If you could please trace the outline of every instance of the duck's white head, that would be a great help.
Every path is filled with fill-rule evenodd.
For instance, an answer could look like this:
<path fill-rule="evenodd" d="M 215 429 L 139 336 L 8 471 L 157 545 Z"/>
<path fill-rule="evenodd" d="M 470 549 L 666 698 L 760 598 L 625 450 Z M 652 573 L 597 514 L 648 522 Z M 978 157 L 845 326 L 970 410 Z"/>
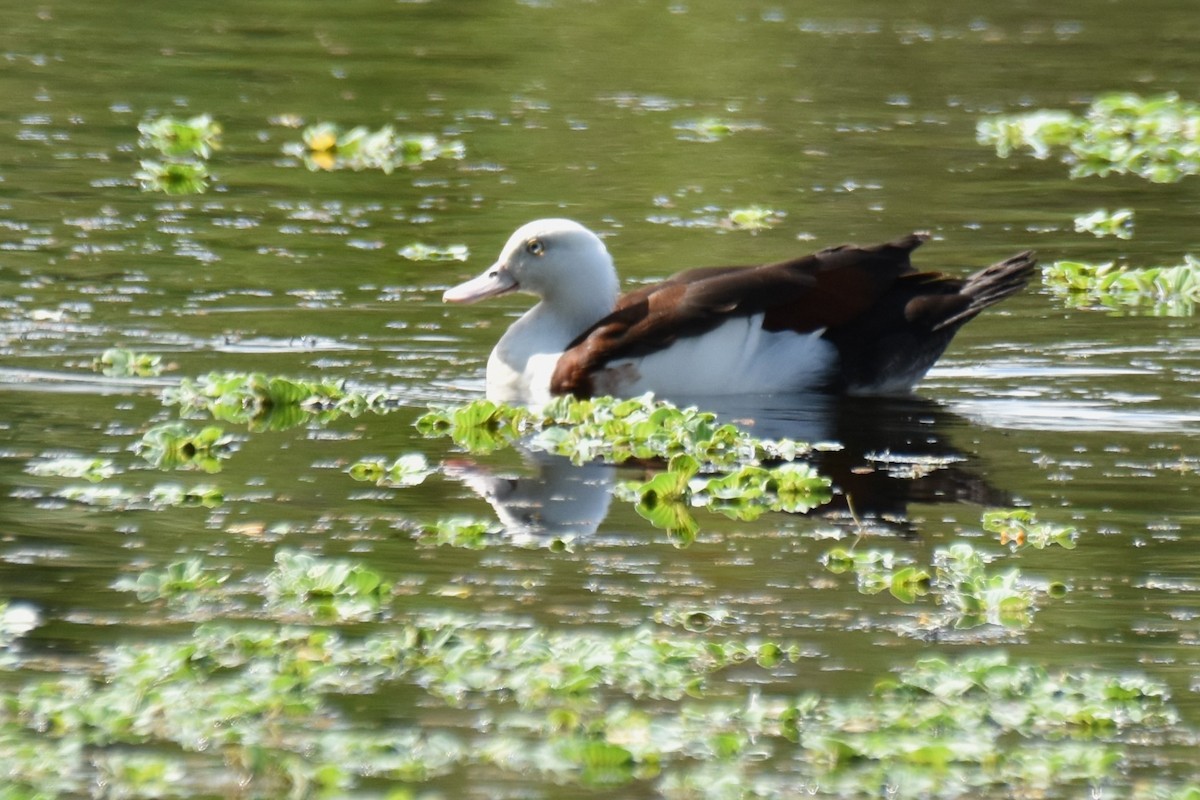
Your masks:
<path fill-rule="evenodd" d="M 534 221 L 522 226 L 509 238 L 496 262 L 479 276 L 446 291 L 443 296 L 443 302 L 469 303 L 517 290 L 536 295 L 549 305 L 568 312 L 591 313 L 597 318 L 612 309 L 618 293 L 618 281 L 612 259 L 602 241 L 587 228 L 571 220 L 551 218 Z"/>

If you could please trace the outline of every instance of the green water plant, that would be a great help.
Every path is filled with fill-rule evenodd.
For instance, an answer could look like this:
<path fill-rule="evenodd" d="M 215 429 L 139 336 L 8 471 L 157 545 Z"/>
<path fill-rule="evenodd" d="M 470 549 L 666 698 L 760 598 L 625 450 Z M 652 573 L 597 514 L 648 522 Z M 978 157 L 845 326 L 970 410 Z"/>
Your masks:
<path fill-rule="evenodd" d="M 34 460 L 27 465 L 26 470 L 30 475 L 72 478 L 81 478 L 93 483 L 98 483 L 116 474 L 117 469 L 112 459 L 65 456 Z"/>
<path fill-rule="evenodd" d="M 207 113 L 182 120 L 169 115 L 141 122 L 138 127 L 139 135 L 138 145 L 144 150 L 153 150 L 155 155 L 139 160 L 140 169 L 134 174 L 143 191 L 153 191 L 171 194 L 198 194 L 207 191 L 210 179 L 207 160 L 220 145 L 221 126 Z"/>
<path fill-rule="evenodd" d="M 198 469 L 210 473 L 220 472 L 222 466 L 221 462 L 231 456 L 235 445 L 235 439 L 218 426 L 206 426 L 197 430 L 181 421 L 157 425 L 149 429 L 134 448 L 148 462 L 160 469 Z"/>
<path fill-rule="evenodd" d="M 378 169 L 388 174 L 401 166 L 412 166 L 438 159 L 462 159 L 466 150 L 461 142 L 453 140 L 444 141 L 432 135 L 398 135 L 390 124 L 373 131 L 365 126 L 344 129 L 335 123 L 321 122 L 304 128 L 301 143 L 287 143 L 283 152 L 302 161 L 311 170 L 362 169 Z"/>
<path fill-rule="evenodd" d="M 840 696 L 776 693 L 767 688 L 774 678 L 794 674 L 806 651 L 795 643 L 738 637 L 714 609 L 705 624 L 549 626 L 518 616 L 416 610 L 391 593 L 386 577 L 360 563 L 282 550 L 268 573 L 240 575 L 193 558 L 146 571 L 124 586 L 149 604 L 166 601 L 178 616 L 168 631 L 143 630 L 124 642 L 98 644 L 89 672 L 56 674 L 53 661 L 22 671 L 19 642 L 32 621 L 0 602 L 0 756 L 9 796 L 85 796 L 104 785 L 106 796 L 197 796 L 235 785 L 239 797 L 411 796 L 459 771 L 486 772 L 490 779 L 551 780 L 568 793 L 619 787 L 656 796 L 747 800 L 803 796 L 874 797 L 883 785 L 896 797 L 1073 796 L 1076 786 L 1105 785 L 1140 800 L 1185 799 L 1194 786 L 1132 776 L 1144 761 L 1147 741 L 1189 741 L 1163 684 L 1138 674 L 1075 669 L 1053 671 L 999 652 L 953 658 L 932 654 L 879 677 L 872 690 Z M 205 619 L 232 590 L 240 593 L 239 619 L 188 625 L 189 617 Z M 359 697 L 392 697 L 384 714 L 363 716 Z M 211 599 L 206 605 L 183 602 L 188 597 Z M 727 670 L 738 680 L 717 680 Z"/>
<path fill-rule="evenodd" d="M 1090 213 L 1075 217 L 1074 222 L 1075 231 L 1090 233 L 1097 237 L 1112 236 L 1119 239 L 1131 239 L 1134 231 L 1134 212 L 1129 209 L 1120 209 L 1111 213 L 1104 209 L 1098 209 Z"/>
<path fill-rule="evenodd" d="M 786 215 L 786 212 L 759 205 L 752 205 L 731 210 L 727 217 L 727 226 L 737 230 L 760 231 L 774 227 L 780 223 Z"/>
<path fill-rule="evenodd" d="M 418 485 L 434 472 L 424 455 L 419 453 L 411 453 L 400 456 L 389 464 L 384 459 L 363 459 L 351 465 L 346 471 L 355 480 L 371 482 L 381 486 L 404 487 Z"/>
<path fill-rule="evenodd" d="M 1060 582 L 1043 586 L 1024 579 L 1019 568 L 996 568 L 991 565 L 998 559 L 964 541 L 934 549 L 930 565 L 917 564 L 913 558 L 888 550 L 835 547 L 821 557 L 826 569 L 835 574 L 854 574 L 859 592 L 870 595 L 888 591 L 901 602 L 914 603 L 929 596 L 942 610 L 942 615 L 927 618 L 925 626 L 965 629 L 987 624 L 1019 628 L 1030 624 L 1037 599 L 1042 596 L 1058 597 L 1067 590 Z M 1002 543 L 1011 545 L 1014 551 L 1025 548 L 1043 549 L 1052 545 L 1073 549 L 1076 533 L 1073 528 L 1038 522 L 1031 513 L 1019 511 L 989 512 L 983 518 L 983 528 L 1000 534 Z"/>
<path fill-rule="evenodd" d="M 1010 510 L 993 510 L 984 513 L 982 517 L 982 528 L 986 531 L 998 534 L 1000 544 L 1009 546 L 1014 552 L 1022 549 L 1029 548 L 1041 550 L 1051 546 L 1055 546 L 1070 550 L 1076 547 L 1079 531 L 1073 526 L 1040 521 L 1034 512 L 1023 509 Z"/>
<path fill-rule="evenodd" d="M 687 141 L 702 142 L 713 142 L 721 140 L 741 131 L 754 130 L 759 130 L 763 127 L 755 122 L 740 121 L 719 117 L 705 117 L 700 119 L 680 121 L 673 126 L 677 133 L 677 138 Z"/>
<path fill-rule="evenodd" d="M 134 591 L 142 602 L 185 597 L 194 602 L 205 599 L 229 580 L 232 575 L 227 571 L 213 571 L 199 558 L 190 558 L 185 560 L 173 562 L 162 569 L 149 569 L 142 572 L 135 578 L 117 581 L 116 588 Z"/>
<path fill-rule="evenodd" d="M 140 169 L 134 174 L 143 191 L 155 191 L 170 194 L 198 194 L 208 191 L 210 176 L 206 163 L 196 161 L 165 161 L 153 159 L 142 159 L 140 163 Z"/>
<path fill-rule="evenodd" d="M 457 244 L 445 246 L 434 246 L 421 243 L 413 243 L 402 248 L 397 252 L 401 257 L 415 261 L 466 261 L 470 255 L 467 245 Z"/>
<path fill-rule="evenodd" d="M 1098 96 L 1083 114 L 1042 110 L 1017 114 L 986 117 L 977 123 L 977 137 L 980 143 L 994 146 L 1000 158 L 1026 149 L 1038 158 L 1046 158 L 1058 151 L 1069 166 L 1072 177 L 1132 174 L 1157 183 L 1174 182 L 1200 171 L 1200 105 L 1182 99 L 1173 93 L 1148 98 L 1128 92 Z"/>
<path fill-rule="evenodd" d="M 1076 261 L 1058 261 L 1043 266 L 1043 277 L 1048 285 L 1075 307 L 1091 307 L 1166 316 L 1191 316 L 1200 300 L 1200 259 L 1188 254 L 1180 265 L 1139 268 L 1119 265 L 1113 262 L 1095 263 Z"/>
<path fill-rule="evenodd" d="M 218 420 L 247 425 L 252 431 L 283 430 L 310 422 L 325 423 L 344 415 L 357 416 L 368 411 L 384 414 L 391 406 L 385 392 L 362 392 L 348 389 L 342 380 L 315 381 L 267 375 L 262 373 L 216 372 L 194 379 L 183 379 L 178 386 L 164 392 L 164 403 L 178 406 L 183 417 L 208 416 Z"/>
<path fill-rule="evenodd" d="M 638 513 L 657 527 L 667 530 L 677 540 L 691 542 L 699 528 L 689 509 L 696 507 L 705 507 L 735 519 L 753 520 L 766 511 L 806 512 L 831 500 L 831 482 L 806 464 L 790 462 L 768 467 L 747 464 L 715 476 L 700 476 L 701 462 L 691 454 L 682 453 L 672 456 L 667 468 L 645 482 L 627 482 L 618 489 L 618 496 L 632 500 Z"/>
<path fill-rule="evenodd" d="M 187 119 L 179 119 L 169 115 L 142 121 L 138 126 L 139 146 L 145 149 L 152 149 L 169 158 L 194 157 L 207 160 L 213 151 L 220 148 L 221 126 L 208 114 L 200 114 Z"/>
<path fill-rule="evenodd" d="M 109 348 L 94 360 L 92 368 L 109 377 L 151 377 L 160 375 L 164 367 L 161 356 L 137 352 L 124 348 Z"/>
<path fill-rule="evenodd" d="M 268 603 L 280 613 L 310 616 L 318 619 L 343 621 L 373 619 L 381 612 L 390 597 L 392 587 L 379 573 L 353 561 L 324 559 L 308 554 L 282 549 L 275 556 L 275 569 L 266 578 L 266 596 Z"/>
<path fill-rule="evenodd" d="M 457 516 L 441 519 L 421 526 L 418 532 L 419 541 L 436 546 L 448 546 L 463 549 L 476 550 L 485 548 L 493 536 L 499 532 L 498 526 L 493 522 L 465 516 Z"/>
<path fill-rule="evenodd" d="M 123 511 L 148 510 L 158 510 L 175 507 L 192 507 L 215 508 L 224 502 L 224 493 L 218 487 L 208 484 L 200 484 L 189 487 L 173 483 L 155 485 L 147 491 L 133 490 L 113 485 L 69 485 L 54 492 L 54 496 L 74 503 Z"/>

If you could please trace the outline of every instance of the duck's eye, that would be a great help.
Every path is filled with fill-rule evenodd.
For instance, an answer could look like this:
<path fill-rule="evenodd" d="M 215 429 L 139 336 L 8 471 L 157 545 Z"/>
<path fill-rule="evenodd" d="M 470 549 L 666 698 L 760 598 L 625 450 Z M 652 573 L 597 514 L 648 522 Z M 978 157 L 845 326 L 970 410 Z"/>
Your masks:
<path fill-rule="evenodd" d="M 545 251 L 545 244 L 539 239 L 534 238 L 528 241 L 526 245 L 526 251 L 530 254 L 536 256 L 541 256 Z"/>

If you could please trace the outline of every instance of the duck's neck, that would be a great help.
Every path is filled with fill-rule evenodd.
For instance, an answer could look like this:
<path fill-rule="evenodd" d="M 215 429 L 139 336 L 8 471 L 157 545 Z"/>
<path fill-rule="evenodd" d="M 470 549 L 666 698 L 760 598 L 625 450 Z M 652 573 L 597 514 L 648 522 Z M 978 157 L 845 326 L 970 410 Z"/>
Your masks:
<path fill-rule="evenodd" d="M 598 290 L 590 295 L 576 294 L 574 302 L 565 303 L 562 298 L 547 298 L 538 303 L 511 326 L 497 344 L 490 357 L 487 372 L 488 395 L 490 399 L 511 402 L 542 402 L 549 398 L 549 382 L 558 358 L 572 341 L 594 323 L 612 311 L 616 301 L 615 277 L 612 290 L 608 292 Z"/>

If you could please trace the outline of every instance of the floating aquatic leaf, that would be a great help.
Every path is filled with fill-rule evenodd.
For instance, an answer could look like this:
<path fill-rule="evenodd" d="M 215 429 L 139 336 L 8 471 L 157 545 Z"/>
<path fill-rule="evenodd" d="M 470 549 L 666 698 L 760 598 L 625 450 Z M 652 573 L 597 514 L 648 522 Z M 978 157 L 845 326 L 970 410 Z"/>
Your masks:
<path fill-rule="evenodd" d="M 165 162 L 145 159 L 140 162 L 141 169 L 134 175 L 144 191 L 157 191 L 169 194 L 196 194 L 205 192 L 208 187 L 209 173 L 206 165 L 198 161 L 169 161 Z"/>
<path fill-rule="evenodd" d="M 229 373 L 209 373 L 197 379 L 183 379 L 178 386 L 164 392 L 164 402 L 179 406 L 181 415 L 192 416 L 203 413 L 223 421 L 247 424 L 252 431 L 283 430 L 310 422 L 324 423 L 345 415 L 356 416 L 367 411 L 385 413 L 390 407 L 386 394 L 381 392 L 363 393 L 347 389 L 343 380 L 311 381 L 254 373 Z"/>
<path fill-rule="evenodd" d="M 735 209 L 728 213 L 728 223 L 734 228 L 741 230 L 759 231 L 773 227 L 781 222 L 786 213 L 781 211 L 757 205 L 753 205 L 748 207 Z"/>
<path fill-rule="evenodd" d="M 120 377 L 149 377 L 161 374 L 163 367 L 160 356 L 135 352 L 124 348 L 110 348 L 102 353 L 93 363 L 93 368 L 107 376 Z"/>
<path fill-rule="evenodd" d="M 268 576 L 266 590 L 268 601 L 277 606 L 316 617 L 342 620 L 373 618 L 381 609 L 385 600 L 390 596 L 391 586 L 376 572 L 349 561 L 323 559 L 296 551 L 282 550 L 275 555 L 276 570 Z"/>
<path fill-rule="evenodd" d="M 1063 160 L 1070 165 L 1072 177 L 1131 173 L 1154 182 L 1174 182 L 1200 171 L 1200 105 L 1182 100 L 1175 93 L 1146 98 L 1135 94 L 1108 94 L 1097 98 L 1082 116 L 1060 111 L 1042 111 L 984 118 L 976 125 L 979 143 L 993 145 L 1001 158 L 1021 148 L 1028 148 L 1036 158 L 1046 158 L 1058 148 L 1065 150 Z"/>
<path fill-rule="evenodd" d="M 418 485 L 434 472 L 424 455 L 419 453 L 413 453 L 400 456 L 389 465 L 380 460 L 366 460 L 355 463 L 346 471 L 356 480 L 373 482 L 382 486 L 404 487 Z"/>
<path fill-rule="evenodd" d="M 739 121 L 714 117 L 709 117 L 696 120 L 682 121 L 673 126 L 678 133 L 678 138 L 688 141 L 705 142 L 712 142 L 720 140 L 740 131 L 753 130 L 759 130 L 763 127 L 759 123 Z"/>
<path fill-rule="evenodd" d="M 986 530 L 998 534 L 1001 545 L 1009 544 L 1014 551 L 1026 547 L 1041 549 L 1054 545 L 1067 549 L 1075 549 L 1078 533 L 1076 527 L 1039 522 L 1033 512 L 1021 509 L 1016 510 L 990 511 L 983 514 L 982 527 Z"/>
<path fill-rule="evenodd" d="M 1088 232 L 1098 237 L 1111 236 L 1121 239 L 1131 239 L 1133 235 L 1134 213 L 1131 209 L 1120 209 L 1110 214 L 1106 209 L 1099 209 L 1089 214 L 1075 217 L 1074 224 L 1076 232 Z"/>
<path fill-rule="evenodd" d="M 162 469 L 195 468 L 211 473 L 220 472 L 222 460 L 232 456 L 234 439 L 217 426 L 209 426 L 196 430 L 183 423 L 177 422 L 158 425 L 146 432 L 136 449 L 148 462 Z"/>
<path fill-rule="evenodd" d="M 508 446 L 519 437 L 534 420 L 534 415 L 526 409 L 499 405 L 485 399 L 461 406 L 433 409 L 417 420 L 416 427 L 424 436 L 448 436 L 457 444 L 474 453 L 490 452 Z"/>
<path fill-rule="evenodd" d="M 414 243 L 398 250 L 399 255 L 407 259 L 417 261 L 466 261 L 469 256 L 469 251 L 466 245 L 456 244 L 443 247 L 432 246 L 420 243 Z"/>
<path fill-rule="evenodd" d="M 111 459 L 78 457 L 59 457 L 30 462 L 26 469 L 29 474 L 40 476 L 50 476 L 72 478 L 83 478 L 95 484 L 116 474 L 116 468 Z"/>
<path fill-rule="evenodd" d="M 421 541 L 427 541 L 439 546 L 448 546 L 466 549 L 483 549 L 487 544 L 488 538 L 497 532 L 496 523 L 465 517 L 456 517 L 447 519 L 441 519 L 429 525 L 423 526 L 420 531 Z"/>
<path fill-rule="evenodd" d="M 362 125 L 344 131 L 336 123 L 322 122 L 310 126 L 302 132 L 302 143 L 285 145 L 284 152 L 303 161 L 310 170 L 330 170 L 347 168 L 352 170 L 375 169 L 388 173 L 401 166 L 412 166 L 438 159 L 461 159 L 466 153 L 462 143 L 457 141 L 443 141 L 434 136 L 418 135 L 397 135 L 392 126 L 386 125 L 374 131 Z"/>
<path fill-rule="evenodd" d="M 208 114 L 203 114 L 184 120 L 180 120 L 170 116 L 166 116 L 138 123 L 139 147 L 154 149 L 169 157 L 193 156 L 203 159 L 210 158 L 212 151 L 220 147 L 221 126 Z"/>
<path fill-rule="evenodd" d="M 1111 262 L 1098 264 L 1074 261 L 1058 261 L 1042 267 L 1047 285 L 1067 298 L 1072 305 L 1138 311 L 1165 316 L 1188 316 L 1195 313 L 1196 304 L 1200 301 L 1200 259 L 1186 254 L 1182 265 L 1167 267 L 1134 268 L 1118 266 Z"/>
<path fill-rule="evenodd" d="M 215 572 L 206 566 L 200 558 L 192 558 L 182 561 L 172 562 L 163 570 L 148 570 L 142 573 L 133 581 L 118 584 L 118 588 L 131 589 L 136 592 L 140 600 L 147 601 L 169 598 L 175 596 L 210 592 L 228 581 L 231 576 L 228 572 Z"/>

